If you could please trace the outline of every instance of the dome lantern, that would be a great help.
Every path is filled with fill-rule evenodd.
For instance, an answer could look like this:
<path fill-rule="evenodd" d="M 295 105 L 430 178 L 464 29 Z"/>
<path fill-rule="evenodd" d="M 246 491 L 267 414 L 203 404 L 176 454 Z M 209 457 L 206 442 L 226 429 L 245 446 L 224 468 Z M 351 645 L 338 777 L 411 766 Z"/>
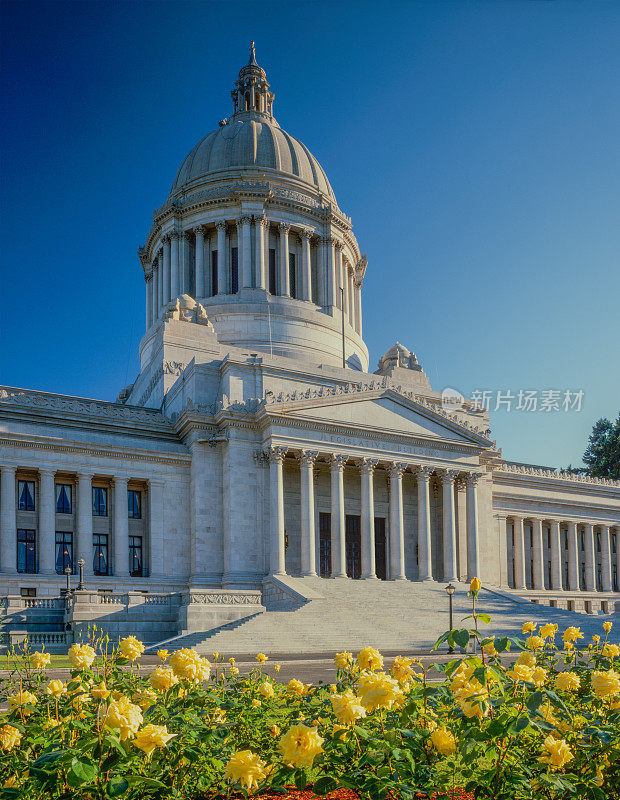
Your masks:
<path fill-rule="evenodd" d="M 233 118 L 241 114 L 264 115 L 271 120 L 273 119 L 273 110 L 274 94 L 270 89 L 269 83 L 267 82 L 265 70 L 260 67 L 256 61 L 254 41 L 250 45 L 250 55 L 248 64 L 241 69 L 237 80 L 231 93 L 233 104 Z"/>

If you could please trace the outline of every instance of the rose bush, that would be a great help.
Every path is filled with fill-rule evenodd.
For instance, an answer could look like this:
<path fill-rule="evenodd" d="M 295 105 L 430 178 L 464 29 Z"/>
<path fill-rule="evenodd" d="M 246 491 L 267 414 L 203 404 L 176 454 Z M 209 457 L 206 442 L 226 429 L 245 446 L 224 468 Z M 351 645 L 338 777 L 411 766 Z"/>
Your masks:
<path fill-rule="evenodd" d="M 262 672 L 267 656 L 258 653 L 258 666 L 242 677 L 235 664 L 216 655 L 210 660 L 188 649 L 157 652 L 162 664 L 142 677 L 134 666 L 144 647 L 132 636 L 113 647 L 95 636 L 70 648 L 71 671 L 67 681 L 46 679 L 49 660 L 44 653 L 14 652 L 1 690 L 8 710 L 0 721 L 0 795 L 31 800 L 42 798 L 213 798 L 237 792 L 246 797 L 263 788 L 312 787 L 319 796 L 337 788 L 355 788 L 363 798 L 409 798 L 462 787 L 479 797 L 497 800 L 620 797 L 620 671 L 617 648 L 607 641 L 612 623 L 603 623 L 604 636 L 578 647 L 581 631 L 573 626 L 561 633 L 553 623 L 523 625 L 523 637 L 485 637 L 479 628 L 490 619 L 475 609 L 480 583 L 472 583 L 473 610 L 470 628 L 449 631 L 436 642 L 465 650 L 473 636 L 479 655 L 462 654 L 445 663 L 424 668 L 419 661 L 400 655 L 387 670 L 382 655 L 371 647 L 336 655 L 337 680 L 329 686 L 311 686 L 294 679 L 284 686 Z M 510 653 L 517 657 L 503 664 L 502 654 Z"/>

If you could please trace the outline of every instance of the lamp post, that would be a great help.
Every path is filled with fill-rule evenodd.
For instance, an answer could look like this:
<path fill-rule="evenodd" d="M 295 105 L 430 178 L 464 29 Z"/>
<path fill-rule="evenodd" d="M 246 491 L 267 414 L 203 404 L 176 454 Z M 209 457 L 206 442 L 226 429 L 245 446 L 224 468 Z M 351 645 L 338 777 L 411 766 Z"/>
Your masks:
<path fill-rule="evenodd" d="M 70 579 L 71 573 L 71 567 L 67 566 L 64 571 L 66 576 L 66 592 L 68 595 L 71 591 Z"/>
<path fill-rule="evenodd" d="M 449 622 L 450 630 L 454 629 L 453 628 L 453 603 L 452 599 L 455 591 L 455 588 L 450 582 L 445 588 L 449 598 Z M 454 653 L 454 649 L 452 645 L 450 645 L 448 651 L 450 654 Z"/>
<path fill-rule="evenodd" d="M 85 559 L 81 558 L 77 561 L 79 569 L 79 581 L 77 589 L 80 590 L 84 590 L 83 574 L 83 570 L 85 563 Z"/>

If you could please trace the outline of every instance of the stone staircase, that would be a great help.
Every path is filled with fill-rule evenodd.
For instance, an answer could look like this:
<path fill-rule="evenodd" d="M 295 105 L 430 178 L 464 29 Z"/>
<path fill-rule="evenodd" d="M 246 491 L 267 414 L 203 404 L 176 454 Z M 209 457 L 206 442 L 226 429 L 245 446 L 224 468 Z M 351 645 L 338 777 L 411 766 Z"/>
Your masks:
<path fill-rule="evenodd" d="M 449 628 L 448 600 L 443 583 L 434 583 L 337 580 L 286 577 L 281 579 L 267 579 L 279 583 L 279 592 L 271 603 L 266 593 L 263 601 L 268 611 L 204 632 L 177 636 L 162 644 L 169 649 L 192 647 L 205 655 L 217 651 L 225 656 L 263 652 L 273 655 L 312 653 L 331 653 L 344 650 L 356 651 L 369 644 L 385 651 L 403 651 L 428 650 L 440 635 Z M 557 622 L 561 631 L 569 625 L 579 626 L 588 638 L 594 633 L 603 634 L 602 623 L 606 617 L 579 614 L 532 603 L 502 590 L 482 589 L 477 609 L 492 615 L 491 625 L 480 625 L 494 635 L 521 635 L 521 625 L 528 620 Z M 471 601 L 467 596 L 468 585 L 457 583 L 454 598 L 454 627 L 461 627 L 461 618 L 471 612 Z M 619 620 L 610 640 L 617 641 L 620 631 L 620 615 L 611 615 Z"/>

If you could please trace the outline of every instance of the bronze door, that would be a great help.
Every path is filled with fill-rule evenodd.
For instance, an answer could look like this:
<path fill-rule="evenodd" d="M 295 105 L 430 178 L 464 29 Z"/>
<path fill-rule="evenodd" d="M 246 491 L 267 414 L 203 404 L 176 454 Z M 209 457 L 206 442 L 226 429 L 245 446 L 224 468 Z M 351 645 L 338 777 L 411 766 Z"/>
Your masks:
<path fill-rule="evenodd" d="M 376 572 L 377 577 L 382 580 L 387 580 L 386 548 L 386 541 L 385 518 L 375 518 L 375 550 Z"/>
<path fill-rule="evenodd" d="M 319 555 L 320 565 L 320 576 L 326 578 L 331 576 L 331 513 L 319 512 L 319 537 L 320 551 Z"/>
<path fill-rule="evenodd" d="M 359 579 L 361 576 L 361 546 L 360 523 L 360 517 L 356 515 L 347 515 L 345 528 L 346 534 L 346 568 L 347 576 L 354 579 Z"/>

